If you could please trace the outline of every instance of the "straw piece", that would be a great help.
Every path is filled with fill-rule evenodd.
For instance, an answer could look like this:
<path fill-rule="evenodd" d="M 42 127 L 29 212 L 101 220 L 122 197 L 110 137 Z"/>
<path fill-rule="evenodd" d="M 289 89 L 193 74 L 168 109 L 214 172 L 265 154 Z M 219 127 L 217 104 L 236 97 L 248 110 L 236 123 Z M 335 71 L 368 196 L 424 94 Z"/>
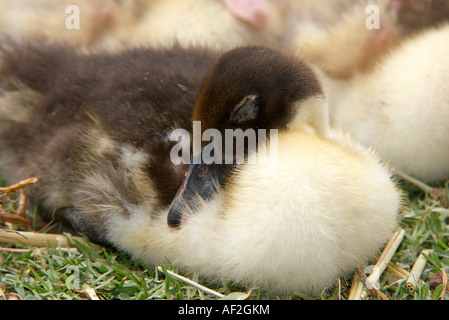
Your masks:
<path fill-rule="evenodd" d="M 28 186 L 37 182 L 38 182 L 38 179 L 36 178 L 30 178 L 8 187 L 2 187 L 0 188 L 0 192 L 7 194 L 11 193 L 15 193 L 15 192 L 24 188 Z"/>
<path fill-rule="evenodd" d="M 348 300 L 360 300 L 361 298 L 361 296 L 364 286 L 363 282 L 361 280 L 357 271 L 355 271 L 353 276 L 352 281 L 351 288 L 348 296 Z"/>
<path fill-rule="evenodd" d="M 427 250 L 422 250 L 420 254 L 414 264 L 406 281 L 406 286 L 410 292 L 413 292 L 417 287 L 418 282 L 424 270 L 425 266 L 427 262 L 425 255 L 427 255 L 431 252 L 434 251 L 429 249 Z"/>
<path fill-rule="evenodd" d="M 30 251 L 30 249 L 7 248 L 0 248 L 0 252 L 6 252 L 21 253 L 25 253 Z M 42 253 L 43 252 L 49 252 L 49 249 L 45 247 L 39 247 L 34 249 L 33 249 L 31 254 L 33 255 L 38 254 L 38 255 Z M 81 253 L 75 248 L 61 248 L 57 249 L 63 252 L 69 252 L 76 255 L 80 255 Z"/>
<path fill-rule="evenodd" d="M 226 296 L 222 294 L 211 289 L 201 285 L 194 281 L 184 277 L 169 270 L 166 270 L 167 274 L 176 279 L 194 287 L 202 291 L 215 296 L 221 299 L 225 297 Z M 164 273 L 164 271 L 159 265 L 157 269 L 159 270 L 159 271 Z"/>
<path fill-rule="evenodd" d="M 423 191 L 428 192 L 431 197 L 436 200 L 441 202 L 441 203 L 445 208 L 449 207 L 449 200 L 447 196 L 445 188 L 432 187 L 421 181 L 417 179 L 412 177 L 401 171 L 393 168 L 392 171 L 398 176 L 402 179 L 409 182 L 423 190 Z"/>
<path fill-rule="evenodd" d="M 369 292 L 375 296 L 373 297 L 379 298 L 382 300 L 389 300 L 388 297 L 383 294 L 374 284 L 375 283 L 371 283 L 368 277 L 366 277 L 365 273 L 359 268 L 357 268 L 356 271 L 358 274 L 361 280 Z"/>
<path fill-rule="evenodd" d="M 386 245 L 382 253 L 372 271 L 369 277 L 368 276 L 369 283 L 373 284 L 377 283 L 380 278 L 381 274 L 385 271 L 386 268 L 403 239 L 406 231 L 402 229 L 394 233 Z M 363 291 L 358 295 L 354 295 L 352 300 L 357 300 L 364 299 L 367 295 L 367 291 Z"/>
<path fill-rule="evenodd" d="M 55 247 L 74 247 L 68 240 L 65 236 L 58 234 L 46 234 L 42 233 L 18 231 L 6 230 L 0 230 L 0 242 L 3 242 L 17 244 L 22 244 L 32 246 L 46 246 L 49 244 Z M 83 244 L 86 244 L 85 240 L 80 237 L 72 237 L 73 239 L 78 241 Z M 91 243 L 89 244 L 95 248 L 102 248 L 95 244 Z"/>
<path fill-rule="evenodd" d="M 400 279 L 405 279 L 409 276 L 409 272 L 397 265 L 390 262 L 387 267 L 387 271 L 396 276 Z"/>
<path fill-rule="evenodd" d="M 19 225 L 27 228 L 30 226 L 31 222 L 31 220 L 27 217 L 21 214 L 12 214 L 1 212 L 0 213 L 0 221 L 7 222 L 8 222 L 14 225 Z"/>
<path fill-rule="evenodd" d="M 2 298 L 6 300 L 7 299 L 5 295 L 1 286 L 0 287 L 0 298 Z"/>
<path fill-rule="evenodd" d="M 100 300 L 95 291 L 95 290 L 88 285 L 87 284 L 83 284 L 83 288 L 82 293 L 86 295 L 90 300 Z"/>
<path fill-rule="evenodd" d="M 392 168 L 393 173 L 397 175 L 402 179 L 411 183 L 423 190 L 423 191 L 431 193 L 432 192 L 434 188 L 415 178 L 414 178 L 399 170 Z"/>
<path fill-rule="evenodd" d="M 442 278 L 443 288 L 442 293 L 441 300 L 445 300 L 446 298 L 445 296 L 447 291 L 449 291 L 448 283 L 447 272 L 446 274 L 445 270 L 441 270 L 442 274 Z"/>
<path fill-rule="evenodd" d="M 385 247 L 383 251 L 371 273 L 369 277 L 368 277 L 371 283 L 375 283 L 379 280 L 382 273 L 383 273 L 390 262 L 394 254 L 401 243 L 403 239 L 405 234 L 405 230 L 401 229 L 401 230 L 394 233 Z"/>

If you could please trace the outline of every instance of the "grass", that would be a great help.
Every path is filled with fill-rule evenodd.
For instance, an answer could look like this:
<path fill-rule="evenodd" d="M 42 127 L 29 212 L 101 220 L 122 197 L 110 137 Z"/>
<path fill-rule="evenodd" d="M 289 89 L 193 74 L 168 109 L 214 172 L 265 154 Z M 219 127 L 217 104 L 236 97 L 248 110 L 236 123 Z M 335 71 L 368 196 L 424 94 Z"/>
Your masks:
<path fill-rule="evenodd" d="M 99 248 L 88 243 L 83 244 L 69 235 L 65 235 L 75 248 L 68 250 L 48 246 L 44 248 L 33 248 L 23 245 L 0 244 L 0 300 L 9 299 L 53 300 L 106 299 L 145 300 L 149 299 L 180 300 L 217 299 L 217 297 L 199 290 L 195 287 L 180 281 L 152 266 L 146 266 L 140 261 L 132 261 L 123 253 L 107 248 Z M 400 214 L 400 225 L 405 231 L 405 236 L 392 261 L 409 272 L 422 249 L 434 249 L 427 259 L 427 263 L 417 288 L 414 292 L 409 292 L 404 281 L 391 282 L 387 271 L 380 278 L 380 289 L 389 299 L 408 300 L 419 300 L 440 299 L 442 292 L 442 285 L 432 291 L 429 284 L 432 275 L 444 269 L 449 274 L 449 229 L 448 222 L 449 210 L 427 193 L 405 182 L 402 187 L 405 192 L 404 202 Z M 275 299 L 255 287 L 248 296 L 242 294 L 246 289 L 235 286 L 231 283 L 223 285 L 201 283 L 206 286 L 230 299 L 244 297 L 250 300 Z M 340 278 L 335 288 L 325 290 L 318 299 L 324 300 L 347 299 L 351 286 L 352 276 Z M 286 298 L 296 300 L 317 299 L 299 292 L 297 292 Z M 171 270 L 176 273 L 177 269 L 168 262 L 161 266 L 162 271 Z M 195 274 L 191 279 L 195 282 L 201 282 L 199 275 Z M 445 191 L 449 196 L 449 185 L 440 185 Z M 2 225 L 17 230 L 24 230 L 23 227 Z M 37 218 L 35 213 L 28 213 L 33 221 Z M 0 175 L 0 187 L 3 182 Z M 375 299 L 372 295 L 368 299 Z"/>

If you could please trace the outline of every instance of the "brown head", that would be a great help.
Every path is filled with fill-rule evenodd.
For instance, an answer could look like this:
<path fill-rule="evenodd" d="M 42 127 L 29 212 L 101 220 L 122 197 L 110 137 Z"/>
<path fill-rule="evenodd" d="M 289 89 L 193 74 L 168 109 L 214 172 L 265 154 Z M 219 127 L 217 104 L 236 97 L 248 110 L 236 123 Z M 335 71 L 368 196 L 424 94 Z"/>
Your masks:
<path fill-rule="evenodd" d="M 265 129 L 268 138 L 270 129 L 287 130 L 310 130 L 321 136 L 327 136 L 329 127 L 326 106 L 320 84 L 312 68 L 295 56 L 265 47 L 252 46 L 250 47 L 240 47 L 227 52 L 216 62 L 206 75 L 198 92 L 192 118 L 193 121 L 201 121 L 201 134 L 208 129 L 216 129 L 223 134 L 226 129 Z M 182 207 L 193 206 L 192 201 L 198 195 L 206 201 L 214 194 L 216 186 L 225 184 L 235 164 L 205 163 L 202 157 L 200 163 L 190 164 L 183 183 L 169 208 L 168 219 L 169 226 L 176 228 L 182 224 Z M 202 142 L 201 150 L 194 142 L 194 158 L 199 155 L 207 142 Z M 252 150 L 250 146 L 245 146 L 245 152 Z"/>
<path fill-rule="evenodd" d="M 312 69 L 305 63 L 297 57 L 269 48 L 255 46 L 251 47 L 240 47 L 227 52 L 222 56 L 206 75 L 198 92 L 195 107 L 193 113 L 193 121 L 201 121 L 202 131 L 211 128 L 220 130 L 238 128 L 271 129 L 285 130 L 298 114 L 298 102 L 323 94 L 321 87 Z"/>

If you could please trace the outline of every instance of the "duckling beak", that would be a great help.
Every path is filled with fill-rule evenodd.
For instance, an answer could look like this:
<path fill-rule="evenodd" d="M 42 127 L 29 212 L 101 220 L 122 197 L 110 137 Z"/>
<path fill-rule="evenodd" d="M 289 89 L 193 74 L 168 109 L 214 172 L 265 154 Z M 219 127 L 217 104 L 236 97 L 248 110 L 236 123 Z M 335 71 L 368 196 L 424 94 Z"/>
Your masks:
<path fill-rule="evenodd" d="M 218 175 L 217 165 L 208 165 L 204 163 L 198 164 L 190 164 L 185 178 L 170 206 L 168 212 L 167 221 L 169 228 L 179 228 L 183 219 L 183 212 L 193 211 L 199 207 L 199 199 L 208 200 L 217 191 L 217 187 L 222 180 Z"/>

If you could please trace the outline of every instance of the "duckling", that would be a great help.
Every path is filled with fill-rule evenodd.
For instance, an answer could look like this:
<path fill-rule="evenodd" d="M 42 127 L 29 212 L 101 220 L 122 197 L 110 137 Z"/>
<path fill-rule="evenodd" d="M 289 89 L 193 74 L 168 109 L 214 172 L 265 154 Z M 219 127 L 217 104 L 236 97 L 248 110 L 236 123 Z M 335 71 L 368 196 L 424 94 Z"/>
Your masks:
<path fill-rule="evenodd" d="M 266 152 L 273 139 L 248 152 L 248 157 L 257 159 L 236 167 L 225 187 L 218 186 L 216 191 L 208 201 L 197 195 L 199 206 L 183 208 L 183 227 L 175 230 L 167 225 L 168 201 L 182 181 L 187 166 L 173 164 L 168 157 L 174 142 L 167 138 L 171 130 L 191 124 L 195 94 L 208 70 L 218 58 L 214 52 L 197 49 L 157 49 L 137 48 L 115 54 L 104 52 L 89 53 L 66 45 L 48 44 L 17 45 L 9 43 L 2 46 L 0 72 L 0 138 L 1 164 L 8 179 L 36 176 L 40 179 L 39 186 L 27 188 L 28 196 L 38 201 L 40 212 L 49 219 L 52 214 L 70 224 L 96 242 L 111 245 L 148 264 L 160 264 L 166 257 L 186 273 L 199 270 L 201 276 L 215 281 L 232 280 L 243 285 L 256 285 L 275 294 L 283 295 L 297 290 L 318 295 L 326 286 L 332 286 L 336 278 L 373 259 L 395 229 L 400 196 L 388 170 L 379 160 L 376 155 L 336 132 L 329 131 L 325 138 L 312 130 L 280 130 L 277 142 L 277 153 Z M 308 100 L 316 110 L 317 101 L 325 102 L 319 89 L 315 94 L 318 98 L 301 100 L 303 106 Z"/>
<path fill-rule="evenodd" d="M 193 112 L 192 120 L 201 123 L 201 137 L 207 130 L 214 129 L 220 131 L 223 138 L 227 130 L 239 129 L 243 132 L 253 129 L 256 137 L 260 128 L 268 139 L 271 129 L 282 130 L 309 130 L 323 137 L 327 136 L 329 130 L 328 115 L 323 92 L 312 68 L 298 58 L 286 52 L 259 46 L 237 47 L 227 52 L 217 61 L 206 75 L 199 89 Z M 184 206 L 189 205 L 194 194 L 199 192 L 205 201 L 212 196 L 216 183 L 223 185 L 235 164 L 244 160 L 233 153 L 232 161 L 226 161 L 225 154 L 229 154 L 229 149 L 222 153 L 223 158 L 211 163 L 205 163 L 201 156 L 203 149 L 196 149 L 194 144 L 193 153 L 199 160 L 190 164 L 184 181 L 171 205 L 168 216 L 168 224 L 175 228 L 180 227 L 183 220 L 182 211 Z M 247 154 L 248 148 L 257 147 L 257 138 L 253 146 L 243 145 Z M 225 137 L 218 142 L 226 146 Z M 214 144 L 218 141 L 207 141 Z"/>
<path fill-rule="evenodd" d="M 74 47 L 47 43 L 40 45 L 32 43 L 20 46 L 7 41 L 3 44 L 0 79 L 0 141 L 1 159 L 5 177 L 10 181 L 18 181 L 23 177 L 38 176 L 41 182 L 38 188 L 32 189 L 30 195 L 38 202 L 45 220 L 51 220 L 54 211 L 57 219 L 69 220 L 75 228 L 100 244 L 107 241 L 102 223 L 109 212 L 118 210 L 127 215 L 127 209 L 141 202 L 146 202 L 153 209 L 169 205 L 181 183 L 186 170 L 185 164 L 174 165 L 170 160 L 170 151 L 174 144 L 169 138 L 172 131 L 177 128 L 191 129 L 192 108 L 201 79 L 219 55 L 204 49 L 141 49 L 129 50 L 121 54 L 102 53 L 89 55 Z M 104 207 L 97 212 L 90 202 L 92 198 L 97 203 L 103 202 Z"/>
<path fill-rule="evenodd" d="M 117 24 L 123 24 L 122 22 L 127 16 L 119 13 L 119 5 L 112 0 L 101 0 L 93 1 L 79 0 L 73 1 L 43 0 L 2 0 L 0 4 L 0 32 L 19 39 L 35 38 L 39 36 L 72 43 L 85 46 L 89 46 L 93 44 L 101 38 L 112 31 Z"/>
<path fill-rule="evenodd" d="M 363 144 L 374 148 L 395 168 L 427 182 L 441 181 L 449 178 L 449 109 L 449 77 L 447 71 L 449 67 L 449 24 L 439 28 L 428 30 L 404 41 L 383 60 L 377 64 L 372 72 L 358 75 L 346 80 L 336 79 L 321 74 L 321 80 L 327 94 L 332 126 L 348 131 Z"/>
<path fill-rule="evenodd" d="M 141 0 L 126 1 L 104 0 L 89 1 L 85 0 L 1 0 L 0 5 L 0 33 L 16 39 L 35 39 L 39 37 L 46 39 L 52 39 L 56 41 L 63 41 L 75 45 L 101 48 L 105 43 L 112 42 L 112 39 L 123 38 L 141 17 L 141 13 L 148 7 L 147 1 Z"/>
<path fill-rule="evenodd" d="M 175 42 L 184 47 L 188 47 L 192 45 L 199 45 L 221 50 L 227 50 L 239 45 L 252 43 L 257 44 L 266 43 L 279 44 L 282 38 L 287 11 L 286 6 L 278 3 L 279 0 L 254 0 L 256 8 L 248 8 L 248 1 L 213 0 L 152 0 L 136 26 L 131 28 L 118 38 L 125 42 L 138 45 L 144 44 L 162 46 L 170 46 Z M 115 43 L 108 43 L 109 46 L 116 47 Z M 253 12 L 258 12 L 261 14 L 253 16 Z"/>
<path fill-rule="evenodd" d="M 370 14 L 368 5 L 362 1 L 353 2 L 351 6 L 341 8 L 337 21 L 324 23 L 319 20 L 300 20 L 291 22 L 291 30 L 289 34 L 289 43 L 304 60 L 316 66 L 334 78 L 348 78 L 356 73 L 370 71 L 373 66 L 395 46 L 398 41 L 397 28 L 395 20 L 395 11 L 387 6 L 384 0 L 379 0 L 372 3 L 379 11 L 379 26 L 367 26 Z M 337 0 L 334 6 L 339 5 Z"/>

